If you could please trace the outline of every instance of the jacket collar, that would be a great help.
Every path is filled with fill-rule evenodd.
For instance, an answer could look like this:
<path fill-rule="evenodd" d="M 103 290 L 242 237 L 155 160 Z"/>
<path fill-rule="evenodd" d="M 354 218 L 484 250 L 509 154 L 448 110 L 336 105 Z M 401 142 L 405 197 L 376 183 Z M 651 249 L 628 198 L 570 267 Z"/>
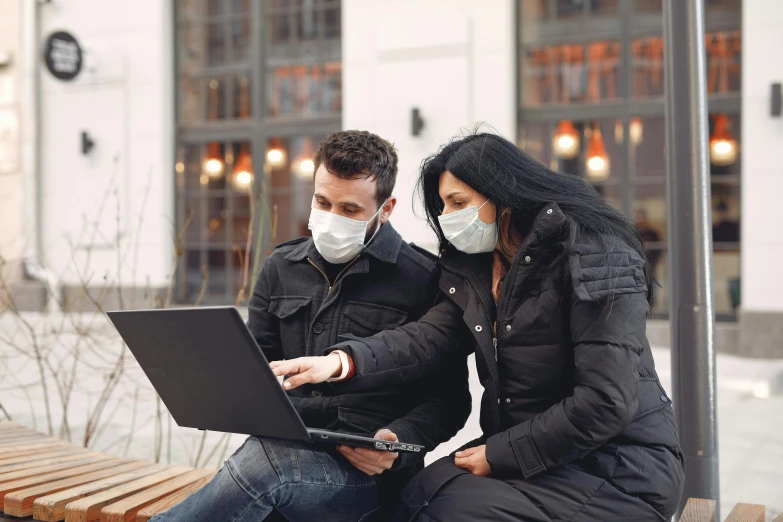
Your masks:
<path fill-rule="evenodd" d="M 359 256 L 365 255 L 373 257 L 380 261 L 393 264 L 396 263 L 398 255 L 402 245 L 403 240 L 399 233 L 394 229 L 390 222 L 383 224 L 373 240 Z M 310 237 L 284 257 L 289 261 L 298 262 L 306 260 L 308 257 L 320 261 L 326 262 L 318 252 L 316 248 L 312 237 Z"/>

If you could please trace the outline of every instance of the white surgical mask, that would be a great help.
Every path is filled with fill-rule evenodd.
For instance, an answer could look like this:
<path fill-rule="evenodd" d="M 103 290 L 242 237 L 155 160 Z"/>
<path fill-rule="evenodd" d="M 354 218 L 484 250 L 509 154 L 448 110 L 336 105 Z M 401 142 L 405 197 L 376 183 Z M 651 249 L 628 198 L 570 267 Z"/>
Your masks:
<path fill-rule="evenodd" d="M 341 264 L 349 261 L 361 253 L 365 248 L 366 227 L 382 211 L 383 205 L 377 211 L 368 221 L 359 221 L 320 210 L 312 207 L 308 227 L 311 231 L 316 248 L 325 260 L 332 264 Z M 378 225 L 370 240 L 366 242 L 371 242 L 380 227 L 380 219 Z"/>
<path fill-rule="evenodd" d="M 446 239 L 456 248 L 464 253 L 473 254 L 493 251 L 497 243 L 498 235 L 496 223 L 485 224 L 479 217 L 479 211 L 489 200 L 480 207 L 472 206 L 462 210 L 438 216 L 439 223 Z"/>

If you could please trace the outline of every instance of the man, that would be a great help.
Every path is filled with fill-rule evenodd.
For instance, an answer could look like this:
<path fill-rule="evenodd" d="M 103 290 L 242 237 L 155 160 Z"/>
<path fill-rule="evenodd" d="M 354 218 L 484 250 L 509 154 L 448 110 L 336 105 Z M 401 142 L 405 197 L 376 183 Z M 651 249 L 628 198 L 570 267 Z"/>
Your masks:
<path fill-rule="evenodd" d="M 388 221 L 397 201 L 392 195 L 397 171 L 397 154 L 391 143 L 365 131 L 346 131 L 329 135 L 320 145 L 315 157 L 315 186 L 309 227 L 313 234 L 278 246 L 264 264 L 249 305 L 249 328 L 269 361 L 320 354 L 346 335 L 367 336 L 417 319 L 436 302 L 438 276 L 435 257 L 403 241 Z M 153 520 L 214 521 L 253 521 L 283 517 L 291 521 L 344 521 L 371 520 L 382 513 L 384 501 L 394 496 L 422 465 L 423 455 L 390 453 L 344 447 L 337 448 L 284 440 L 249 437 L 209 484 L 181 504 Z M 466 362 L 462 358 L 432 377 L 399 389 L 389 388 L 364 393 L 340 394 L 329 382 L 291 391 L 291 399 L 308 427 L 338 430 L 423 445 L 428 451 L 455 435 L 468 418 L 471 405 Z"/>

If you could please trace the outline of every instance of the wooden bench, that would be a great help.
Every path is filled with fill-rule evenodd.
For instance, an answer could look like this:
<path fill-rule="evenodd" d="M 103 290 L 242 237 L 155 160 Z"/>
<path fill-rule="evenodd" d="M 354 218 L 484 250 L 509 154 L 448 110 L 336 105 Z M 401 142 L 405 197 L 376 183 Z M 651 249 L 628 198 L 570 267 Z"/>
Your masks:
<path fill-rule="evenodd" d="M 682 514 L 680 518 L 680 522 L 716 522 L 716 502 L 713 500 L 690 498 L 687 502 Z M 724 520 L 724 522 L 766 522 L 766 508 L 762 505 L 740 503 L 735 506 Z M 773 522 L 783 522 L 783 513 L 774 519 Z"/>
<path fill-rule="evenodd" d="M 216 474 L 215 470 L 155 464 L 149 462 L 116 457 L 88 450 L 39 433 L 14 422 L 0 420 L 0 511 L 6 515 L 44 521 L 88 522 L 95 520 L 111 522 L 128 521 L 145 522 L 156 514 L 166 511 L 200 489 Z"/>
<path fill-rule="evenodd" d="M 117 457 L 91 451 L 42 434 L 11 421 L 0 421 L 0 512 L 16 517 L 30 517 L 34 520 L 47 521 L 86 522 L 99 520 L 109 522 L 144 522 L 178 504 L 205 485 L 217 472 L 213 470 L 155 464 L 149 462 Z M 696 499 L 690 498 L 684 510 L 679 522 L 716 522 L 716 504 L 714 500 Z M 723 522 L 766 522 L 766 510 L 764 506 L 738 503 Z M 783 522 L 782 514 L 772 522 Z"/>

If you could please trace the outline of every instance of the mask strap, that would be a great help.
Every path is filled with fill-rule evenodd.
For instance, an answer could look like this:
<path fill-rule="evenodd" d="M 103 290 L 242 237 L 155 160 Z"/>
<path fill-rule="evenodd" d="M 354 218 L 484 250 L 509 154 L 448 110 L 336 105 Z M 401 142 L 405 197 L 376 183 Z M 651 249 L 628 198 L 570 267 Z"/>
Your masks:
<path fill-rule="evenodd" d="M 376 227 L 376 229 L 373 233 L 369 240 L 365 243 L 365 246 L 372 242 L 372 241 L 378 232 L 380 228 L 381 224 L 380 223 L 380 218 Z M 376 213 L 369 221 L 371 221 L 377 217 L 378 217 L 382 210 L 388 200 L 385 200 Z"/>
<path fill-rule="evenodd" d="M 484 206 L 491 200 L 487 199 L 480 207 L 478 207 L 479 212 L 483 206 Z"/>

